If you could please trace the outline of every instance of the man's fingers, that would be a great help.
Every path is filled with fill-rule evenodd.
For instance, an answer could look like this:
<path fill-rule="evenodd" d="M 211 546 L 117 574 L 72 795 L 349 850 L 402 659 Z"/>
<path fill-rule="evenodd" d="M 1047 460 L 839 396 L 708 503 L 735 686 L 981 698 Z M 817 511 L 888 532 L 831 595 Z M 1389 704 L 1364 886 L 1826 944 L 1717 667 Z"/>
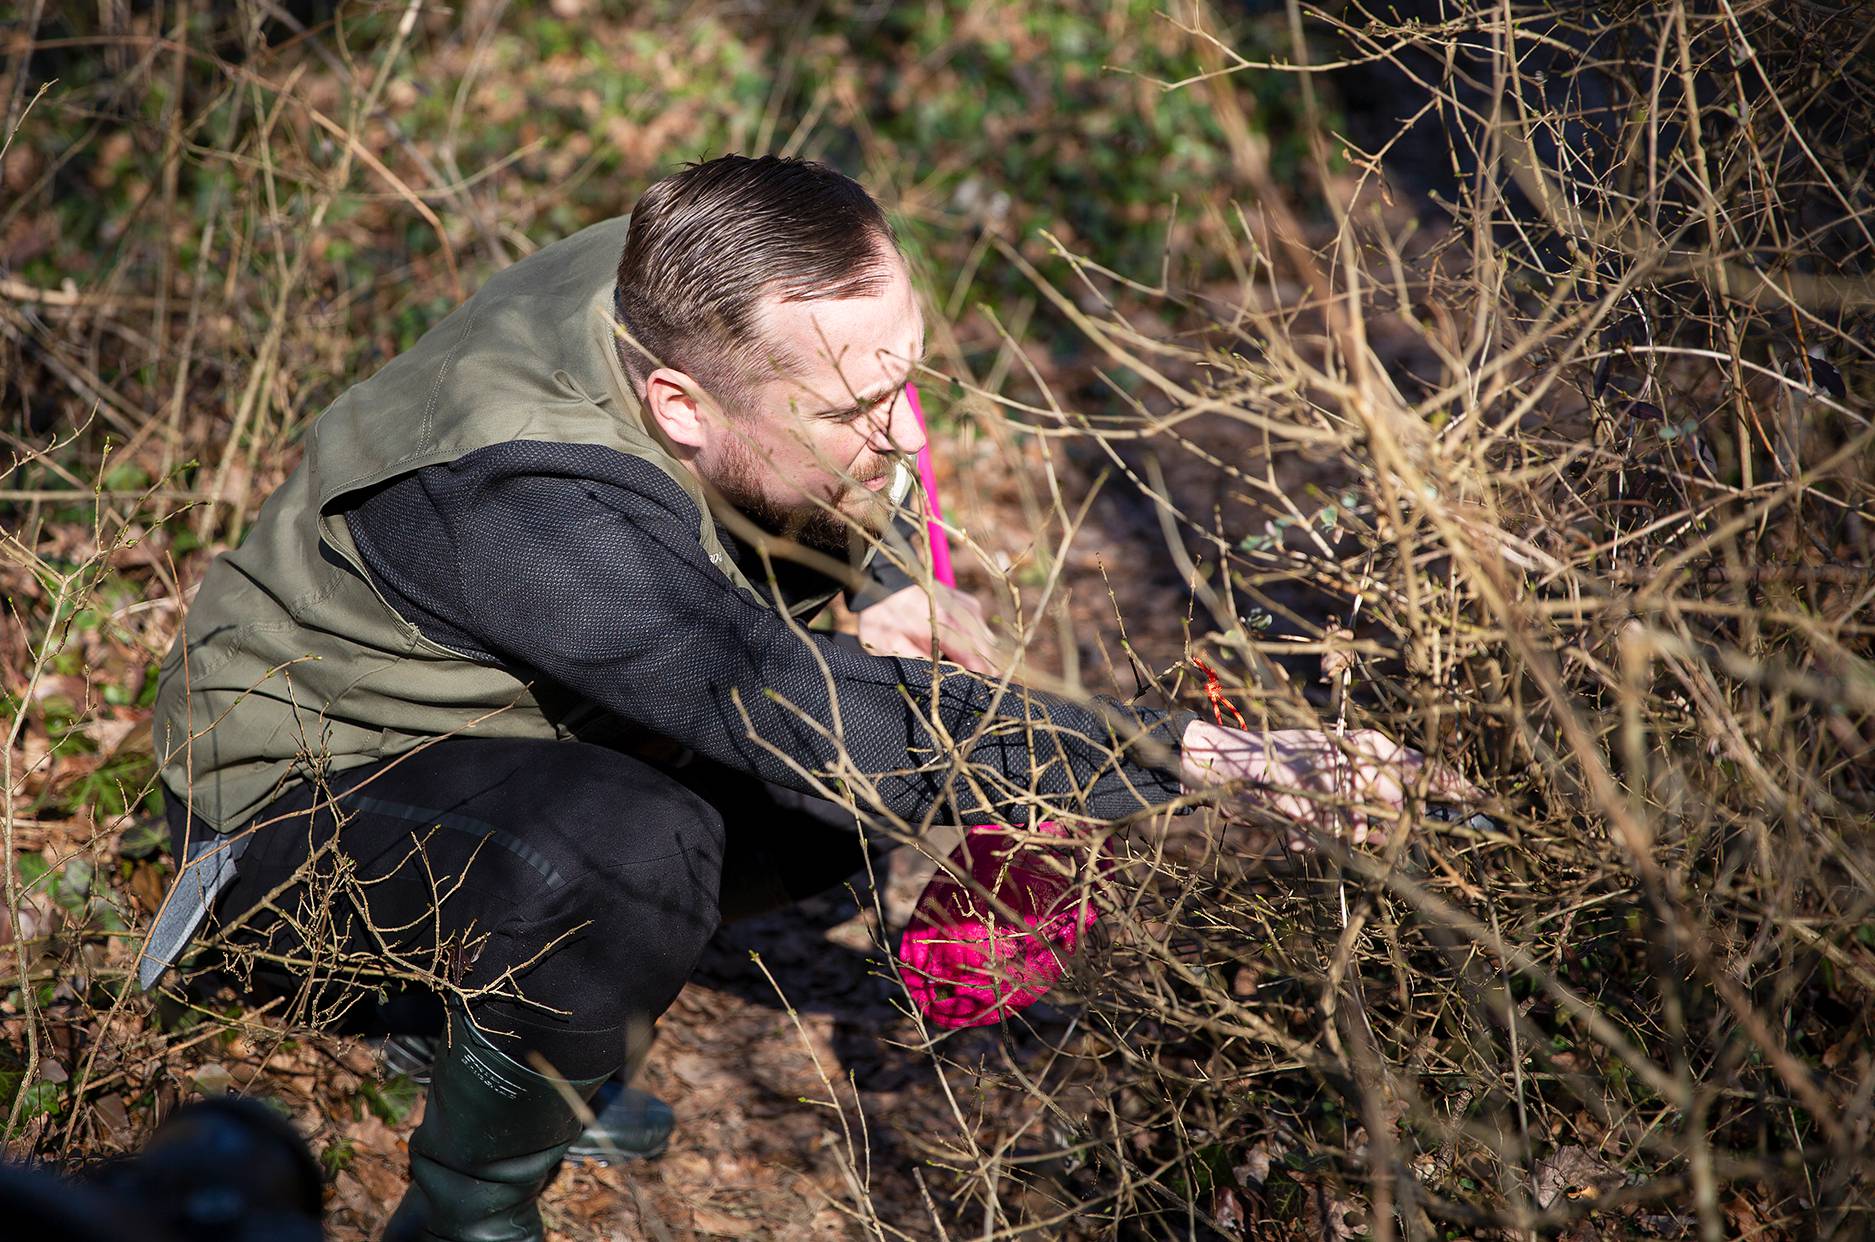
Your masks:
<path fill-rule="evenodd" d="M 1390 809 L 1396 809 L 1405 804 L 1406 790 L 1401 781 L 1392 770 L 1383 770 L 1370 784 L 1362 801 Z"/>
<path fill-rule="evenodd" d="M 986 676 L 993 675 L 996 670 L 988 657 L 975 647 L 962 647 L 950 653 L 957 662 L 970 671 Z"/>
<path fill-rule="evenodd" d="M 928 646 L 920 644 L 908 636 L 896 633 L 881 634 L 874 632 L 860 635 L 861 646 L 870 654 L 881 656 L 920 659 L 929 657 Z"/>
<path fill-rule="evenodd" d="M 1001 646 L 988 625 L 982 602 L 973 596 L 948 588 L 941 588 L 935 598 L 935 618 L 940 644 L 946 656 L 970 670 L 985 675 L 995 675 Z"/>
<path fill-rule="evenodd" d="M 972 632 L 952 626 L 944 626 L 940 633 L 940 641 L 945 654 L 971 671 L 992 676 L 996 671 L 996 645 L 993 638 L 985 631 Z"/>
<path fill-rule="evenodd" d="M 1368 751 L 1384 765 L 1394 768 L 1401 773 L 1403 784 L 1409 784 L 1422 768 L 1428 773 L 1430 792 L 1455 801 L 1478 801 L 1486 797 L 1485 792 L 1447 765 L 1431 761 L 1419 751 L 1396 742 L 1377 731 L 1363 731 Z"/>
<path fill-rule="evenodd" d="M 1447 765 L 1430 761 L 1420 752 L 1373 730 L 1349 731 L 1345 736 L 1322 731 L 1278 730 L 1256 736 L 1257 767 L 1227 759 L 1225 741 L 1240 738 L 1248 744 L 1252 736 L 1195 722 L 1186 730 L 1187 753 L 1207 757 L 1220 776 L 1255 776 L 1264 786 L 1258 796 L 1268 810 L 1292 822 L 1286 839 L 1291 849 L 1305 848 L 1311 831 L 1345 838 L 1357 846 L 1387 839 L 1414 791 L 1423 787 L 1439 803 L 1475 804 L 1485 799 L 1485 792 Z"/>
<path fill-rule="evenodd" d="M 1454 770 L 1442 764 L 1427 762 L 1431 777 L 1431 790 L 1454 800 L 1472 802 L 1484 800 L 1486 793 Z"/>

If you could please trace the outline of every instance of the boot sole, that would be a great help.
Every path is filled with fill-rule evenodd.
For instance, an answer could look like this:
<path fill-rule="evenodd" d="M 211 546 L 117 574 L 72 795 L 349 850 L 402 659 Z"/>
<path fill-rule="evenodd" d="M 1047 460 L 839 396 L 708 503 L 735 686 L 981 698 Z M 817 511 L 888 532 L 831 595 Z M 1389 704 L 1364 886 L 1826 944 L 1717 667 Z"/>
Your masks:
<path fill-rule="evenodd" d="M 606 1149 L 568 1149 L 566 1160 L 592 1164 L 600 1167 L 641 1163 L 654 1160 L 665 1154 L 669 1146 L 668 1141 L 653 1150 L 644 1152 Z"/>

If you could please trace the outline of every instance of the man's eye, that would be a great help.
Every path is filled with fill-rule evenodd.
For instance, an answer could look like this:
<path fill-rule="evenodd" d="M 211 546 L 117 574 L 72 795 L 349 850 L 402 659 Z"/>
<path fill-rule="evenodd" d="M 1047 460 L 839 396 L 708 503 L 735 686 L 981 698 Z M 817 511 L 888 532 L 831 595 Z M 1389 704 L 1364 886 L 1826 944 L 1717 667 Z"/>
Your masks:
<path fill-rule="evenodd" d="M 842 412 L 835 416 L 835 421 L 841 425 L 849 426 L 857 422 L 862 418 L 875 411 L 883 404 L 883 399 L 857 406 Z"/>

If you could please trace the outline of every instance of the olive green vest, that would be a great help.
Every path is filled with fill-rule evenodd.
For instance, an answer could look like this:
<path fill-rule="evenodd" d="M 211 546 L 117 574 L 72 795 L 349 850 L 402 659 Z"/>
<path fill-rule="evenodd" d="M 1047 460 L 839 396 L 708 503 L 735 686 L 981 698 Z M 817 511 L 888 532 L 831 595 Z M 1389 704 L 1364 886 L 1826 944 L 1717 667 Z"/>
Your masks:
<path fill-rule="evenodd" d="M 758 596 L 719 541 L 698 481 L 649 435 L 615 349 L 612 314 L 615 274 L 628 226 L 622 218 L 600 223 L 510 266 L 379 373 L 346 391 L 310 428 L 302 462 L 265 504 L 241 546 L 213 562 L 161 671 L 153 726 L 163 780 L 212 828 L 231 830 L 289 785 L 399 754 L 440 736 L 546 738 L 575 736 L 603 715 L 590 704 L 559 704 L 511 675 L 429 641 L 377 594 L 345 527 L 346 498 L 410 472 L 510 440 L 596 444 L 644 459 L 668 472 L 699 504 L 699 543 L 732 582 Z M 800 615 L 826 602 L 824 596 L 790 608 Z"/>

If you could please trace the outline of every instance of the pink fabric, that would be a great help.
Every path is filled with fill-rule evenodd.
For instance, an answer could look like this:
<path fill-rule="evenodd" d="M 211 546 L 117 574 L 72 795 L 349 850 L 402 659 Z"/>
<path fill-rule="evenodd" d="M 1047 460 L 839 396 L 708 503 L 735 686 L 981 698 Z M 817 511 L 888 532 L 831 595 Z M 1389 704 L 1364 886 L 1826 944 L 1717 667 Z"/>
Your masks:
<path fill-rule="evenodd" d="M 942 1027 L 958 1028 L 995 1023 L 1038 1000 L 1064 973 L 1063 959 L 1098 917 L 1090 900 L 1069 878 L 1080 874 L 1073 845 L 1045 852 L 1057 854 L 1054 867 L 1042 863 L 1043 847 L 1021 848 L 1005 827 L 976 826 L 949 858 L 953 866 L 1021 917 L 1022 926 L 1014 925 L 977 893 L 942 869 L 927 885 L 900 940 L 898 955 L 910 997 L 928 1020 Z M 916 460 L 928 507 L 928 527 L 934 580 L 946 586 L 956 585 L 950 549 L 943 527 L 928 436 Z M 915 386 L 906 384 L 909 405 L 922 431 L 927 429 Z M 1065 835 L 1053 823 L 1043 822 L 1037 831 L 1056 836 Z M 1104 848 L 1098 864 L 1103 871 L 1112 865 Z"/>
<path fill-rule="evenodd" d="M 972 828 L 950 856 L 951 863 L 1020 917 L 1021 925 L 1012 924 L 977 891 L 941 869 L 926 887 L 900 941 L 898 954 L 910 997 L 930 1022 L 951 1029 L 996 1023 L 1041 998 L 1066 970 L 1063 960 L 1098 917 L 1080 867 L 1084 846 L 1066 841 L 1060 846 L 1019 843 L 1010 828 L 981 824 Z M 1067 835 L 1052 822 L 1042 822 L 1037 831 L 1061 838 Z M 1103 874 L 1112 867 L 1111 855 L 1103 848 L 1096 865 Z"/>
<path fill-rule="evenodd" d="M 928 509 L 927 527 L 932 558 L 933 574 L 936 581 L 946 586 L 955 587 L 955 578 L 948 538 L 941 525 L 942 514 L 938 497 L 930 443 L 928 437 L 917 457 L 917 468 L 926 497 Z M 922 432 L 927 429 L 916 387 L 908 382 L 906 388 L 909 405 Z"/>

